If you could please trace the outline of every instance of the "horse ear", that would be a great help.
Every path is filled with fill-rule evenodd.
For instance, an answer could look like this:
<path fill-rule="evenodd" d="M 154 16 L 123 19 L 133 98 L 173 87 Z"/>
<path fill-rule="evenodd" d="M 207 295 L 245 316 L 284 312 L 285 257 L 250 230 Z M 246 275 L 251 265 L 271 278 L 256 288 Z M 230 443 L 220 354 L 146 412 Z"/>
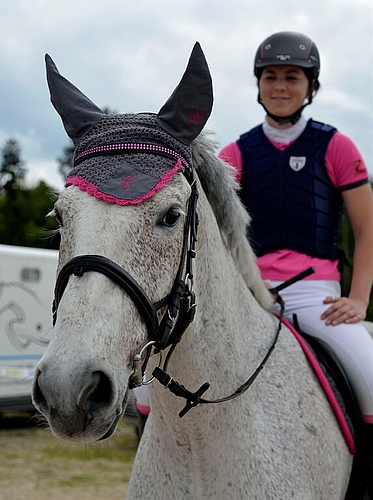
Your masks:
<path fill-rule="evenodd" d="M 60 74 L 56 66 L 50 56 L 47 53 L 45 57 L 47 78 L 50 93 L 51 101 L 53 105 L 61 117 L 65 130 L 76 146 L 84 137 L 98 122 L 104 115 L 103 111 L 98 107 L 72 84 Z"/>
<path fill-rule="evenodd" d="M 188 145 L 199 135 L 207 121 L 211 113 L 213 102 L 212 80 L 206 60 L 199 43 L 197 42 L 194 47 L 184 74 L 180 82 L 170 97 L 158 113 L 156 120 L 159 126 L 175 138 L 184 144 Z"/>

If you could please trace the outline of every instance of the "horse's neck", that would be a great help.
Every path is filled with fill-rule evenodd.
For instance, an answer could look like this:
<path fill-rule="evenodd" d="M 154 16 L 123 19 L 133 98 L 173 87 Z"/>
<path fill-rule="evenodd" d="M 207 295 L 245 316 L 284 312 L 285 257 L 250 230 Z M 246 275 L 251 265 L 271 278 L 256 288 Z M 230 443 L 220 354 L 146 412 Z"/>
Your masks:
<path fill-rule="evenodd" d="M 197 312 L 194 320 L 184 334 L 169 363 L 169 374 L 188 389 L 194 391 L 206 381 L 212 385 L 208 393 L 208 398 L 216 398 L 234 392 L 242 382 L 246 380 L 259 364 L 263 358 L 274 337 L 274 326 L 273 319 L 255 300 L 235 265 L 233 259 L 223 243 L 219 231 L 210 228 L 210 232 L 199 233 L 194 275 L 197 304 Z M 181 405 L 175 396 L 162 394 L 162 404 Z M 162 407 L 162 411 L 175 411 L 175 407 L 171 409 Z"/>
<path fill-rule="evenodd" d="M 267 312 L 261 308 L 244 281 L 228 252 L 229 251 L 210 252 L 208 256 L 204 255 L 196 268 L 196 292 L 198 299 L 198 312 L 195 324 L 191 326 L 190 336 L 192 340 L 189 347 L 194 356 L 196 351 L 203 349 L 204 360 L 195 372 L 205 372 L 206 376 L 212 376 L 212 365 L 216 370 L 215 376 L 220 384 L 227 383 L 227 389 L 231 388 L 229 378 L 242 380 L 242 374 L 247 373 L 251 366 L 260 361 L 260 357 L 263 353 L 263 345 L 266 346 L 266 338 L 272 338 L 270 326 L 267 332 L 262 331 L 262 324 L 272 325 L 272 321 Z M 219 380 L 219 375 L 229 370 L 229 375 L 225 375 Z"/>

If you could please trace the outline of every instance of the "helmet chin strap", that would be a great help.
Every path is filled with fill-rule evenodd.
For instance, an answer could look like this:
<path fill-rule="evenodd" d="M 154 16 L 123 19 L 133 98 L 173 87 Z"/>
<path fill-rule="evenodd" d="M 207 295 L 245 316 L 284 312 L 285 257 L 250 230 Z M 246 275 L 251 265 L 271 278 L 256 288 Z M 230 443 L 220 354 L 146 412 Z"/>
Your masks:
<path fill-rule="evenodd" d="M 301 116 L 303 110 L 306 106 L 311 104 L 312 102 L 312 94 L 308 96 L 308 101 L 304 104 L 297 110 L 291 115 L 283 117 L 277 116 L 268 111 L 261 100 L 260 95 L 260 93 L 258 93 L 258 97 L 257 99 L 258 103 L 262 105 L 262 106 L 266 112 L 267 116 L 268 116 L 280 125 L 286 124 L 287 123 L 291 123 L 293 126 L 298 121 Z"/>

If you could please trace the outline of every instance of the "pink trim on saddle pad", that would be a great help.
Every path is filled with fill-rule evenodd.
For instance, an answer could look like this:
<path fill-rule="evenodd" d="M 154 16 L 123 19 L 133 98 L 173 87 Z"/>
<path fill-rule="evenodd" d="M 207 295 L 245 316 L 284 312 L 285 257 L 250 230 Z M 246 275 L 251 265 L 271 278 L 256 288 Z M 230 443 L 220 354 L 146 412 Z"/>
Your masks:
<path fill-rule="evenodd" d="M 332 408 L 348 447 L 351 454 L 355 454 L 356 450 L 355 445 L 354 438 L 346 421 L 343 411 L 342 411 L 328 380 L 305 340 L 301 336 L 290 322 L 285 319 L 282 319 L 283 324 L 286 325 L 296 338 L 302 348 L 322 387 L 327 397 Z"/>

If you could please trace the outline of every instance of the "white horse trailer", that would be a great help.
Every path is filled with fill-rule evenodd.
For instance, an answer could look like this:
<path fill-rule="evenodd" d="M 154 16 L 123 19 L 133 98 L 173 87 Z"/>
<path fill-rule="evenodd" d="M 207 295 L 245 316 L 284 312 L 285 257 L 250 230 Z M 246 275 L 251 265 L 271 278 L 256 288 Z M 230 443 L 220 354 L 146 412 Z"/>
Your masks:
<path fill-rule="evenodd" d="M 31 400 L 32 380 L 35 366 L 42 355 L 49 341 L 52 328 L 51 307 L 58 255 L 58 251 L 4 245 L 0 245 L 0 412 L 19 410 L 34 410 Z"/>

